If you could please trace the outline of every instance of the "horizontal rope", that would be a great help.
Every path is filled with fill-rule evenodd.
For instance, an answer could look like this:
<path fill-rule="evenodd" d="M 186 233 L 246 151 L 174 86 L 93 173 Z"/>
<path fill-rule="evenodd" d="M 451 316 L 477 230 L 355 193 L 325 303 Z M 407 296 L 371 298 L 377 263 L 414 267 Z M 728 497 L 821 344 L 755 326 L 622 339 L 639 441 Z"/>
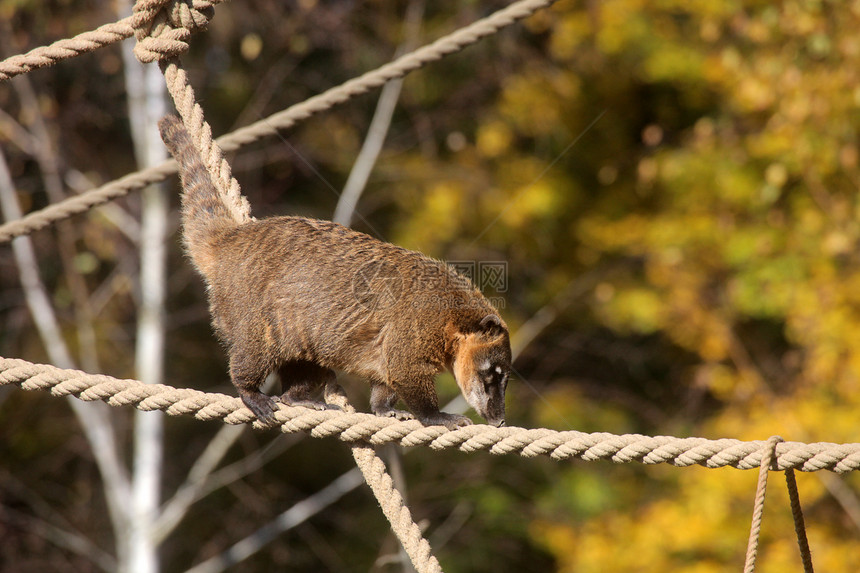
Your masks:
<path fill-rule="evenodd" d="M 107 23 L 93 30 L 82 33 L 73 37 L 59 40 L 51 44 L 35 48 L 24 54 L 15 55 L 0 61 L 0 83 L 13 77 L 36 69 L 53 65 L 57 62 L 90 52 L 130 37 L 134 34 L 134 28 L 139 27 L 154 16 L 154 12 L 139 12 L 115 22 Z M 195 5 L 195 9 L 202 10 L 225 0 L 207 0 L 198 3 L 202 6 Z M 188 7 L 178 6 L 179 10 L 191 11 Z"/>
<path fill-rule="evenodd" d="M 108 23 L 94 30 L 82 33 L 72 38 L 61 39 L 49 45 L 37 47 L 27 53 L 12 56 L 0 62 L 0 81 L 5 81 L 15 76 L 35 69 L 52 65 L 59 61 L 77 56 L 82 53 L 89 52 L 132 36 L 134 17 L 130 16 L 117 22 Z"/>
<path fill-rule="evenodd" d="M 378 87 L 391 80 L 405 75 L 445 56 L 461 50 L 555 2 L 555 0 L 520 0 L 486 18 L 458 30 L 374 70 L 222 137 L 216 140 L 224 152 L 229 152 L 293 126 L 300 122 Z M 163 180 L 177 171 L 177 164 L 172 159 L 159 165 L 129 174 L 119 179 L 28 214 L 22 218 L 0 225 L 0 243 L 9 241 L 17 236 L 31 233 L 55 222 L 86 211 L 91 208 Z"/>
<path fill-rule="evenodd" d="M 732 439 L 681 438 L 666 436 L 622 435 L 475 425 L 449 430 L 441 426 L 426 427 L 416 420 L 404 421 L 362 413 L 347 413 L 335 410 L 322 411 L 280 405 L 276 416 L 283 433 L 305 432 L 314 437 L 335 437 L 346 442 L 365 442 L 375 445 L 395 442 L 403 446 L 426 446 L 436 450 L 454 447 L 465 452 L 486 451 L 495 455 L 516 454 L 524 457 L 547 456 L 555 460 L 580 459 L 587 461 L 608 460 L 618 463 L 669 464 L 680 467 L 699 465 L 710 468 L 731 467 L 742 469 L 759 469 L 766 441 L 743 441 Z M 25 390 L 44 390 L 56 396 L 73 396 L 85 401 L 101 400 L 112 406 L 130 405 L 144 411 L 161 410 L 170 415 L 191 415 L 201 420 L 221 420 L 230 424 L 254 423 L 254 427 L 262 427 L 238 397 L 189 389 L 179 389 L 164 385 L 148 385 L 135 380 L 123 380 L 14 359 L 0 357 L 0 385 L 16 385 Z M 838 473 L 846 473 L 860 469 L 860 444 L 782 442 L 777 445 L 773 470 L 795 469 L 806 472 L 828 470 Z"/>

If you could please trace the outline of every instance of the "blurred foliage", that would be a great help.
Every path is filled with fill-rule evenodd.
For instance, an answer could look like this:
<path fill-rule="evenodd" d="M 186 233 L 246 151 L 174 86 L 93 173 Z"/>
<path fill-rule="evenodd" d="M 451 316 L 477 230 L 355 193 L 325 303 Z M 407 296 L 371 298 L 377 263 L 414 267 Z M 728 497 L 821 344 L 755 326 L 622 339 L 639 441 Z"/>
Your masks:
<path fill-rule="evenodd" d="M 739 1 L 564 1 L 521 24 L 409 76 L 383 152 L 359 206 L 358 229 L 443 259 L 508 262 L 504 314 L 515 335 L 541 310 L 554 309 L 558 317 L 523 349 L 515 364 L 520 380 L 509 388 L 509 424 L 577 430 L 763 439 L 774 434 L 801 441 L 856 442 L 860 389 L 860 203 L 856 189 L 860 180 L 860 3 L 819 0 Z M 574 463 L 417 451 L 405 457 L 409 499 L 446 571 L 736 571 L 743 561 L 756 480 L 755 472 Z M 390 60 L 403 39 L 405 3 L 239 0 L 219 6 L 209 32 L 194 37 L 186 65 L 216 133 L 249 123 Z M 236 155 L 232 162 L 257 216 L 289 212 L 329 218 L 367 128 L 376 98 L 368 94 Z M 36 475 L 27 494 L 0 473 L 0 504 L 25 511 L 37 493 L 62 509 L 68 520 L 107 550 L 109 525 L 81 436 L 68 437 L 74 423 L 52 398 L 0 391 L 1 454 L 5 476 Z M 118 50 L 111 48 L 31 74 L 69 184 L 106 181 L 133 170 Z M 343 445 L 304 441 L 241 482 L 205 499 L 164 547 L 165 570 L 178 569 L 222 549 L 350 467 Z M 96 210 L 75 220 L 76 267 L 91 289 L 102 371 L 132 376 L 135 246 L 103 213 Z M 372 499 L 354 493 L 253 558 L 243 571 L 289 566 L 295 569 L 368 570 L 390 534 Z M 174 241 L 172 249 L 168 378 L 170 383 L 230 391 L 222 355 L 208 330 L 203 290 Z M 815 564 L 824 571 L 860 569 L 858 476 L 798 475 Z M 74 1 L 41 3 L 0 0 L 0 17 L 11 19 L 16 52 L 114 20 L 107 3 Z M 38 337 L 28 318 L 8 247 L 0 245 L 0 355 L 44 360 Z M 782 571 L 801 567 L 781 475 L 772 475 L 758 570 Z M 28 211 L 48 203 L 34 162 L 7 119 L 0 118 L 0 138 Z M 33 236 L 58 310 L 74 339 L 75 299 L 56 259 L 55 233 L 46 230 Z M 428 2 L 419 39 L 426 42 L 483 15 L 502 2 L 464 2 L 454 7 Z M 6 518 L 0 526 L 18 563 L 67 555 Z M 201 451 L 215 427 L 172 419 L 168 434 L 183 436 L 179 460 Z M 8 85 L 0 85 L 1 109 L 25 127 L 31 121 Z M 188 468 L 169 463 L 164 481 L 169 492 Z M 274 437 L 254 433 L 240 445 L 243 452 L 259 447 Z M 361 382 L 348 386 L 357 404 L 367 403 Z M 445 400 L 457 392 L 448 379 L 439 386 Z M 138 204 L 134 196 L 118 203 L 133 214 Z M 61 452 L 69 467 L 49 457 Z"/>

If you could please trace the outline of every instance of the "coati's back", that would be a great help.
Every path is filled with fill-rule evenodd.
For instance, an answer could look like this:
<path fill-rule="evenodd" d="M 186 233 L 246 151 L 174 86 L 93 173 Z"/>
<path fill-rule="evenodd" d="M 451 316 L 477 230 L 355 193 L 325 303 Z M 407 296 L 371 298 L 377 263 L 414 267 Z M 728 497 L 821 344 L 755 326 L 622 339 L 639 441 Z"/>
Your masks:
<path fill-rule="evenodd" d="M 179 164 L 179 171 L 182 183 L 182 210 L 183 242 L 192 261 L 202 275 L 208 280 L 218 264 L 214 244 L 218 236 L 238 226 L 220 197 L 202 160 L 200 153 L 193 144 L 179 117 L 171 115 L 160 119 L 159 126 L 161 136 L 173 156 Z"/>
<path fill-rule="evenodd" d="M 266 347 L 265 354 L 310 360 L 332 368 L 376 379 L 380 376 L 361 365 L 367 361 L 378 362 L 381 342 L 388 336 L 386 352 L 404 354 L 414 359 L 429 358 L 427 348 L 439 348 L 442 341 L 429 341 L 449 323 L 466 332 L 488 314 L 497 312 L 466 278 L 452 271 L 446 264 L 331 222 L 288 216 L 252 221 L 222 235 L 216 242 L 219 270 L 209 278 L 209 293 L 214 321 L 223 338 L 232 339 L 238 334 L 258 340 L 257 347 Z M 442 354 L 431 357 L 444 366 Z"/>

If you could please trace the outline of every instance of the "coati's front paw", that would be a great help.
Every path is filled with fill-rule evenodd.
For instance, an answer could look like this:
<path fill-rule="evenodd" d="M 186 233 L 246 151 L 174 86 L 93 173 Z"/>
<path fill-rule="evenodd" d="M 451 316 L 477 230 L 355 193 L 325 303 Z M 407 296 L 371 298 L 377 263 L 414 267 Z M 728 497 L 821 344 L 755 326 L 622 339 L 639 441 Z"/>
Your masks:
<path fill-rule="evenodd" d="M 256 415 L 259 420 L 265 424 L 270 425 L 277 423 L 275 416 L 277 407 L 274 400 L 269 396 L 258 392 L 256 393 L 245 393 L 241 395 L 242 402 Z"/>
<path fill-rule="evenodd" d="M 435 414 L 419 418 L 422 423 L 426 426 L 442 425 L 452 430 L 472 424 L 472 421 L 466 416 L 441 412 Z"/>

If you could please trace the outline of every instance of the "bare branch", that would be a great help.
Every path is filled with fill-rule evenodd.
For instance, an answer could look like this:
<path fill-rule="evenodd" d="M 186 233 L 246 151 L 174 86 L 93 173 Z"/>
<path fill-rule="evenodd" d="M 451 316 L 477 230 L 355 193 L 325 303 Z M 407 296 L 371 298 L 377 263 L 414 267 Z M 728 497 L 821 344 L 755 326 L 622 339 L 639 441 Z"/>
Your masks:
<path fill-rule="evenodd" d="M 32 533 L 38 535 L 59 547 L 84 557 L 104 571 L 108 572 L 117 571 L 117 563 L 113 556 L 109 555 L 94 544 L 90 540 L 78 533 L 58 526 L 43 519 L 14 510 L 8 507 L 0 506 L 0 522 L 13 523 Z"/>
<path fill-rule="evenodd" d="M 218 573 L 248 558 L 281 534 L 297 526 L 327 507 L 363 483 L 361 472 L 356 467 L 342 475 L 320 491 L 297 503 L 273 520 L 250 535 L 231 546 L 228 550 L 189 569 L 186 573 Z"/>
<path fill-rule="evenodd" d="M 23 152 L 29 155 L 36 155 L 36 144 L 32 135 L 12 116 L 0 108 L 0 134 L 5 134 L 10 142 L 16 146 Z"/>
<path fill-rule="evenodd" d="M 108 405 L 100 403 L 85 403 L 71 398 L 69 402 L 83 430 L 106 485 L 105 490 L 111 519 L 119 536 L 123 530 L 127 518 L 126 505 L 129 489 L 128 477 L 119 459 L 114 432 L 109 420 Z M 63 337 L 47 292 L 39 276 L 37 259 L 30 237 L 23 236 L 12 241 L 13 252 L 19 271 L 19 276 L 26 302 L 50 359 L 55 364 L 67 368 L 75 368 L 73 360 Z M 0 149 L 0 211 L 6 221 L 21 217 L 21 210 L 4 155 Z"/>
<path fill-rule="evenodd" d="M 154 536 L 159 542 L 167 537 L 183 519 L 192 504 L 214 491 L 238 480 L 262 467 L 272 459 L 280 455 L 288 448 L 303 438 L 303 436 L 283 436 L 275 440 L 266 447 L 216 472 L 215 469 L 230 448 L 247 427 L 243 426 L 224 426 L 209 443 L 189 472 L 183 484 L 163 507 L 154 526 Z"/>
<path fill-rule="evenodd" d="M 166 297 L 167 253 L 166 243 L 169 209 L 164 184 L 151 184 L 143 190 L 141 203 L 139 295 L 137 310 L 137 331 L 135 353 L 135 369 L 140 380 L 147 384 L 160 384 L 163 377 L 165 342 L 164 306 Z M 159 542 L 155 530 L 159 515 L 163 458 L 163 413 L 136 412 L 134 419 L 134 453 L 131 502 L 133 519 L 130 527 L 128 563 L 121 563 L 121 568 L 134 573 L 155 573 L 159 569 L 157 549 Z M 131 132 L 137 164 L 143 169 L 167 160 L 167 152 L 157 131 L 157 121 L 167 113 L 167 93 L 164 78 L 156 66 L 143 66 L 133 54 L 134 41 L 123 41 L 121 50 Z M 116 5 L 121 18 L 132 13 L 132 0 L 123 0 Z"/>
<path fill-rule="evenodd" d="M 403 78 L 397 78 L 386 83 L 383 87 L 364 142 L 361 148 L 336 206 L 332 221 L 350 227 L 360 197 L 364 191 L 371 172 L 378 158 L 387 135 L 402 87 Z M 408 5 L 404 26 L 405 42 L 397 49 L 398 53 L 408 52 L 416 45 L 424 10 L 424 2 L 414 1 Z"/>
<path fill-rule="evenodd" d="M 359 199 L 364 190 L 370 174 L 375 164 L 387 135 L 390 124 L 400 94 L 403 79 L 390 80 L 382 89 L 375 112 L 370 125 L 367 136 L 357 157 L 337 204 L 333 217 L 334 222 L 350 226 Z"/>
<path fill-rule="evenodd" d="M 829 492 L 842 508 L 851 520 L 857 530 L 860 530 L 860 500 L 857 494 L 841 476 L 829 475 L 820 474 L 819 477 Z"/>
<path fill-rule="evenodd" d="M 127 237 L 132 244 L 139 245 L 141 231 L 139 222 L 132 216 L 119 203 L 110 202 L 93 208 L 119 231 Z M 92 180 L 83 173 L 75 169 L 71 169 L 65 172 L 65 184 L 78 195 L 98 186 Z"/>
<path fill-rule="evenodd" d="M 95 331 L 93 324 L 94 315 L 89 305 L 89 296 L 86 283 L 75 265 L 75 235 L 71 220 L 58 223 L 57 228 L 58 238 L 57 245 L 65 279 L 74 300 L 74 309 L 80 358 L 84 367 L 90 371 L 100 371 L 99 367 Z M 60 164 L 40 105 L 36 93 L 28 76 L 24 75 L 15 79 L 11 83 L 21 103 L 23 115 L 31 119 L 30 132 L 31 151 L 37 162 L 45 190 L 52 203 L 59 202 L 66 198 L 60 172 Z M 6 38 L 11 38 L 11 27 L 7 21 L 2 27 Z M 0 40 L 0 47 L 5 52 L 9 51 L 8 40 Z"/>

